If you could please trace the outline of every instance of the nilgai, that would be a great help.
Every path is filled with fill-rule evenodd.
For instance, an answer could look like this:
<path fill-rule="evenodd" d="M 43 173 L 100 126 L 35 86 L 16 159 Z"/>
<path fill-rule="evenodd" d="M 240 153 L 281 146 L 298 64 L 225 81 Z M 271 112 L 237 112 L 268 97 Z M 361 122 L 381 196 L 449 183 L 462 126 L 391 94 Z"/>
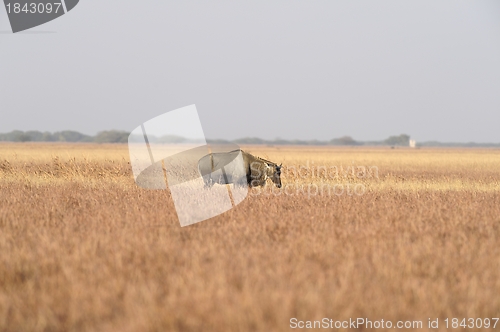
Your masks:
<path fill-rule="evenodd" d="M 205 183 L 205 187 L 211 187 L 214 183 L 223 184 L 228 184 L 233 183 L 240 186 L 247 185 L 251 187 L 265 186 L 267 179 L 271 179 L 274 184 L 281 189 L 281 169 L 282 165 L 277 164 L 259 157 L 254 156 L 240 149 L 228 152 L 220 153 L 211 153 L 201 158 L 198 162 L 198 169 L 200 174 L 203 178 Z"/>

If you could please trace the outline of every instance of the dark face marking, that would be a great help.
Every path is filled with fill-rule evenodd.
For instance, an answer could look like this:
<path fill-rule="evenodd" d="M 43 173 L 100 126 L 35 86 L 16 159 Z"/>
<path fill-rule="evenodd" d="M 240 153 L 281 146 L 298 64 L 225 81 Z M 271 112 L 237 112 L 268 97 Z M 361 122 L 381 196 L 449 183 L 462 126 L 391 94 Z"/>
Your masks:
<path fill-rule="evenodd" d="M 281 182 L 281 164 L 280 166 L 276 165 L 275 168 L 275 172 L 273 177 L 273 181 L 279 189 L 282 185 Z"/>

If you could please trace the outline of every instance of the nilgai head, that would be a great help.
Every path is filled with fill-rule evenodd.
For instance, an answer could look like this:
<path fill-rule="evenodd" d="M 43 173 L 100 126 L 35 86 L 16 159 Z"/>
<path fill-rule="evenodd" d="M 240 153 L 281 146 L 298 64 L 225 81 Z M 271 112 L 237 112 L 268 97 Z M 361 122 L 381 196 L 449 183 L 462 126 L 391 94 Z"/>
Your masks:
<path fill-rule="evenodd" d="M 272 179 L 273 183 L 279 188 L 283 187 L 282 186 L 281 179 L 281 172 L 282 164 L 280 165 L 273 165 L 275 166 L 275 170 L 271 179 Z"/>

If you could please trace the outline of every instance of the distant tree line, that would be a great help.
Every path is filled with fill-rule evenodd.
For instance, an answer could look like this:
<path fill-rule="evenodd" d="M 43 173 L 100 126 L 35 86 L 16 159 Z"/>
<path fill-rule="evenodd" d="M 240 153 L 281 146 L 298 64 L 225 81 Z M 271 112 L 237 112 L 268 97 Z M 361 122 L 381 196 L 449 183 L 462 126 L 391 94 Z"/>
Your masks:
<path fill-rule="evenodd" d="M 78 142 L 101 143 L 128 143 L 130 132 L 113 130 L 107 131 L 102 131 L 93 136 L 87 135 L 74 131 L 47 132 L 31 131 L 25 132 L 16 130 L 8 133 L 0 134 L 0 141 L 17 142 Z M 225 144 L 234 143 L 244 145 L 309 145 L 320 146 L 324 145 L 341 146 L 409 146 L 410 136 L 405 134 L 395 136 L 391 136 L 385 140 L 377 141 L 357 141 L 349 136 L 345 136 L 327 141 L 311 140 L 287 140 L 278 138 L 274 140 L 269 140 L 258 138 L 244 138 L 233 140 L 211 139 L 207 139 L 207 142 L 213 144 Z M 494 143 L 446 143 L 434 141 L 428 142 L 418 142 L 416 146 L 423 147 L 500 147 L 500 144 Z M 150 143 L 198 143 L 201 141 L 185 138 L 180 136 L 168 135 L 160 137 L 148 136 Z M 140 141 L 144 138 L 138 137 Z"/>
<path fill-rule="evenodd" d="M 364 142 L 355 140 L 349 136 L 344 136 L 339 138 L 335 138 L 329 141 L 309 140 L 285 140 L 283 139 L 267 140 L 259 138 L 244 138 L 231 141 L 217 139 L 213 140 L 206 140 L 212 143 L 231 143 L 231 142 L 239 144 L 254 144 L 258 145 L 262 144 L 269 145 L 323 145 L 346 146 L 378 145 L 403 146 L 409 146 L 410 136 L 405 134 L 402 134 L 398 136 L 392 136 L 385 140 L 381 141 L 370 141 Z"/>
<path fill-rule="evenodd" d="M 28 131 L 25 132 L 16 130 L 11 132 L 3 134 L 0 134 L 0 141 L 19 142 L 85 142 L 108 143 L 128 143 L 129 132 L 111 130 L 113 131 L 103 131 L 94 136 L 87 135 L 74 131 L 63 131 L 51 133 L 50 132 Z"/>

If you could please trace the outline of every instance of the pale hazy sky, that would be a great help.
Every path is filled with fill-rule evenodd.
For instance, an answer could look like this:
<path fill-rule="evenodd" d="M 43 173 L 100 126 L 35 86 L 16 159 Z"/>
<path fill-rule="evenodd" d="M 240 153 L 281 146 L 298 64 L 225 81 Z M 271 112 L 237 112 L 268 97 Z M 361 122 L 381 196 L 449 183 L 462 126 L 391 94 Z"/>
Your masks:
<path fill-rule="evenodd" d="M 27 130 L 55 131 L 68 129 L 90 134 L 109 129 L 132 130 L 143 122 L 170 110 L 196 103 L 205 134 L 209 138 L 231 139 L 250 136 L 266 138 L 329 139 L 348 134 L 359 140 L 376 140 L 403 133 L 409 134 L 417 140 L 500 142 L 500 1 L 304 1 L 293 0 L 237 1 L 180 1 L 82 0 L 71 12 L 53 21 L 23 33 L 11 34 L 4 6 L 0 8 L 0 131 Z"/>

